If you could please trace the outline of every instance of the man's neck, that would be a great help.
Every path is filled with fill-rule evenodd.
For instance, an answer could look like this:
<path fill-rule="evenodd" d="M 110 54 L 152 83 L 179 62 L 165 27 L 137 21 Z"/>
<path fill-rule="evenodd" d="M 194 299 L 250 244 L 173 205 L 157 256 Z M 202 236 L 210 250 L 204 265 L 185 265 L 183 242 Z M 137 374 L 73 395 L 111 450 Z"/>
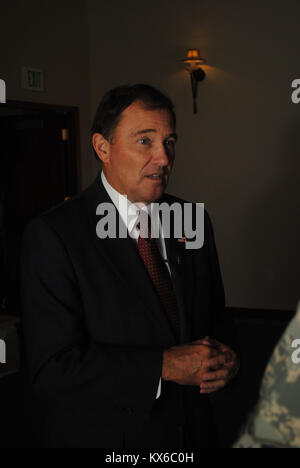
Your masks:
<path fill-rule="evenodd" d="M 109 189 L 109 192 L 114 191 L 116 196 L 117 195 L 123 197 L 127 197 L 128 202 L 135 205 L 140 209 L 146 206 L 151 205 L 151 202 L 147 203 L 143 201 L 134 201 L 129 198 L 127 194 L 122 194 L 114 185 L 114 184 L 105 173 L 104 169 L 102 169 L 102 181 L 106 189 L 110 188 Z"/>

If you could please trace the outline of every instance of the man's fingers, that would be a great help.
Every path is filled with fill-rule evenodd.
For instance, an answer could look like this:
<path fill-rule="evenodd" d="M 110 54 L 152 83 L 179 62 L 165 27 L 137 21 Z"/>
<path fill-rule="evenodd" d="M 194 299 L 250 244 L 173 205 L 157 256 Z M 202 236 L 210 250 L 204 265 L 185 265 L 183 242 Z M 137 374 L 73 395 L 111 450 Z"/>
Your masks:
<path fill-rule="evenodd" d="M 204 382 L 217 381 L 221 380 L 225 381 L 229 376 L 229 371 L 225 369 L 222 369 L 220 370 L 212 372 L 209 372 L 203 375 L 202 378 Z"/>
<path fill-rule="evenodd" d="M 225 386 L 226 382 L 225 380 L 221 380 L 216 382 L 210 383 L 204 383 L 200 385 L 200 389 L 202 390 L 209 391 L 207 390 L 214 391 L 222 388 Z"/>
<path fill-rule="evenodd" d="M 211 347 L 213 347 L 215 346 L 214 341 L 215 340 L 213 340 L 208 336 L 206 336 L 206 337 L 202 339 L 196 340 L 190 343 L 191 344 L 195 345 L 199 344 L 203 344 L 207 345 Z"/>
<path fill-rule="evenodd" d="M 219 370 L 221 366 L 222 368 L 226 362 L 225 356 L 223 355 L 219 355 L 219 356 L 209 359 L 205 362 L 205 366 L 207 369 L 208 370 Z"/>
<path fill-rule="evenodd" d="M 204 339 L 205 343 L 208 342 L 213 346 L 217 348 L 222 352 L 224 353 L 227 352 L 231 352 L 232 354 L 232 351 L 230 347 L 214 339 L 207 337 Z"/>
<path fill-rule="evenodd" d="M 203 341 L 211 343 L 209 344 L 211 345 L 219 348 L 221 345 L 221 343 L 216 340 L 213 339 L 207 336 L 208 337 L 205 337 Z"/>
<path fill-rule="evenodd" d="M 217 351 L 210 341 L 205 339 L 201 340 L 198 340 L 191 343 L 190 344 L 190 345 L 200 347 L 205 347 L 211 349 L 213 349 L 216 353 Z"/>
<path fill-rule="evenodd" d="M 210 359 L 219 355 L 220 354 L 219 351 L 209 344 L 204 344 L 202 341 L 201 344 L 193 344 L 192 347 L 192 352 L 195 353 L 195 352 L 200 354 L 199 355 L 203 358 L 201 359 Z"/>
<path fill-rule="evenodd" d="M 201 339 L 200 340 L 196 340 L 190 343 L 187 344 L 195 345 L 199 345 L 203 344 L 203 341 L 205 340 Z"/>
<path fill-rule="evenodd" d="M 212 341 L 209 336 L 206 336 L 202 341 L 203 344 L 206 344 L 211 346 L 213 345 Z"/>
<path fill-rule="evenodd" d="M 232 353 L 229 351 L 225 351 L 224 354 L 225 358 L 225 362 L 228 363 L 232 362 L 233 361 L 233 357 L 234 357 Z"/>
<path fill-rule="evenodd" d="M 200 393 L 211 393 L 219 390 L 225 386 L 226 385 L 226 381 L 225 380 L 221 380 L 213 383 L 202 383 L 200 386 Z"/>

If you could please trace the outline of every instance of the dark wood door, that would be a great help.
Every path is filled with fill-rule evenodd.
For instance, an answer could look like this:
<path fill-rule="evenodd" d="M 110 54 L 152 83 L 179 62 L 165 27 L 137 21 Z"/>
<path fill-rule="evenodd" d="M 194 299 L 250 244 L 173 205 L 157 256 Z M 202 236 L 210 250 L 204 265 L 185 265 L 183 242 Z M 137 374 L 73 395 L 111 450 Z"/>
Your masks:
<path fill-rule="evenodd" d="M 64 113 L 40 111 L 32 114 L 5 116 L 0 117 L 0 175 L 1 187 L 0 210 L 0 242 L 1 280 L 0 293 L 2 312 L 19 315 L 19 271 L 20 249 L 22 234 L 25 227 L 29 220 L 50 208 L 64 201 L 65 197 L 74 195 L 78 184 L 74 177 L 77 173 L 75 159 L 70 152 L 72 147 L 68 138 L 62 136 L 62 129 L 67 128 L 69 134 L 68 115 Z"/>

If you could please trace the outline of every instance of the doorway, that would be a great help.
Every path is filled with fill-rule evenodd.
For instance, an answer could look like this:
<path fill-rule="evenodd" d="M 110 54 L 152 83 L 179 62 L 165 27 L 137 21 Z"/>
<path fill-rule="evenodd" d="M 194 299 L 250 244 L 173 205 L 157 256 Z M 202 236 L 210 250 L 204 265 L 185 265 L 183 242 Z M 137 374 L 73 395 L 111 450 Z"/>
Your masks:
<path fill-rule="evenodd" d="M 19 287 L 19 270 L 21 239 L 25 227 L 30 220 L 38 215 L 78 193 L 80 185 L 79 140 L 79 108 L 10 101 L 6 104 L 1 104 L 0 109 L 0 270 L 1 274 L 0 289 L 0 313 L 19 316 L 20 312 Z"/>

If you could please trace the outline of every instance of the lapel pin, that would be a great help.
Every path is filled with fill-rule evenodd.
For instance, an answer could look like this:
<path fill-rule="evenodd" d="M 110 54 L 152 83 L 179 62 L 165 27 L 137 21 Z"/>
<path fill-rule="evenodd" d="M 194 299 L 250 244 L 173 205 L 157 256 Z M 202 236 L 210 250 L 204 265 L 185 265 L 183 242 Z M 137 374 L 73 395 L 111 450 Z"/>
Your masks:
<path fill-rule="evenodd" d="M 178 242 L 182 243 L 186 243 L 186 237 L 181 237 L 183 238 L 179 238 L 178 241 Z"/>

